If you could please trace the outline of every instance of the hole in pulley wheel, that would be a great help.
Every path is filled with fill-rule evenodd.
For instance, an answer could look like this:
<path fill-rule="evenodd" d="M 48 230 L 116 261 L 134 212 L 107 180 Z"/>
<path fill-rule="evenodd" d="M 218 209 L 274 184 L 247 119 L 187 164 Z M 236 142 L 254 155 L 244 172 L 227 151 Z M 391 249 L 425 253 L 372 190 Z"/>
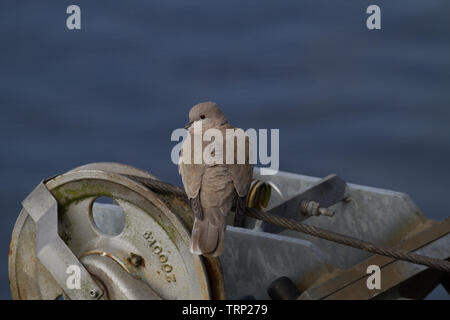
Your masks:
<path fill-rule="evenodd" d="M 124 230 L 125 226 L 126 218 L 125 214 L 123 210 L 120 206 L 115 204 L 112 198 L 102 196 L 95 199 L 92 206 L 92 220 L 94 224 L 98 231 L 105 235 L 112 236 L 117 236 Z"/>

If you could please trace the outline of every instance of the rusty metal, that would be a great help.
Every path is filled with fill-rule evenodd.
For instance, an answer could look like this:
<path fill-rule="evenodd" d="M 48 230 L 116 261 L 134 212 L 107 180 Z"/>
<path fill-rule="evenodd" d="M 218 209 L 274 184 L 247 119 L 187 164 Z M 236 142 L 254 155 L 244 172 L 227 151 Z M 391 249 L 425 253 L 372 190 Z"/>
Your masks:
<path fill-rule="evenodd" d="M 51 179 L 45 183 L 58 202 L 62 219 L 59 231 L 61 236 L 77 257 L 88 256 L 84 253 L 96 251 L 110 252 L 129 269 L 132 275 L 150 284 L 164 298 L 204 299 L 224 297 L 223 282 L 217 260 L 204 258 L 189 254 L 189 225 L 192 220 L 190 208 L 183 198 L 177 197 L 166 197 L 154 193 L 141 183 L 126 176 L 110 172 L 92 170 L 92 165 Z M 34 241 L 32 232 L 34 231 L 33 221 L 29 219 L 25 212 L 22 212 L 16 224 L 11 244 L 10 269 L 11 290 L 14 299 L 54 299 L 63 293 L 61 286 L 57 285 L 35 257 Z M 116 237 L 106 236 L 100 233 L 92 222 L 93 201 L 99 196 L 107 196 L 113 198 L 121 207 L 127 216 L 127 225 L 125 231 Z M 131 252 L 144 258 L 146 264 L 140 264 L 127 259 Z M 138 174 L 142 178 L 155 177 L 132 170 L 125 169 L 126 174 Z M 43 277 L 50 284 L 46 287 L 38 280 Z M 164 249 L 150 247 L 163 242 Z M 31 265 L 21 263 L 26 255 Z M 25 230 L 31 230 L 31 236 L 25 236 Z M 24 250 L 24 241 L 28 241 L 26 245 L 32 249 Z M 153 227 L 145 227 L 153 221 Z M 106 167 L 95 165 L 96 169 Z M 32 269 L 31 275 L 27 270 Z"/>
<path fill-rule="evenodd" d="M 450 287 L 448 273 L 382 256 L 375 255 L 287 229 L 268 228 L 257 219 L 249 218 L 244 228 L 228 227 L 224 254 L 218 259 L 199 258 L 202 264 L 197 264 L 194 268 L 198 274 L 207 274 L 206 280 L 196 291 L 209 291 L 209 298 L 217 299 L 227 297 L 235 300 L 249 295 L 259 299 L 268 299 L 266 291 L 272 281 L 282 276 L 288 276 L 301 293 L 300 299 L 422 299 L 441 282 L 445 288 Z M 269 211 L 295 198 L 296 204 L 290 211 L 280 211 L 284 216 L 295 215 L 295 224 L 304 219 L 311 230 L 329 229 L 354 238 L 361 238 L 383 246 L 444 260 L 450 258 L 450 228 L 448 221 L 439 223 L 427 220 L 410 198 L 402 193 L 345 183 L 335 175 L 322 179 L 281 172 L 271 176 L 261 176 L 257 167 L 254 173 L 255 180 L 250 193 L 254 195 L 248 205 L 261 210 L 266 206 Z M 63 293 L 48 271 L 36 260 L 34 243 L 28 246 L 23 244 L 34 240 L 34 226 L 26 214 L 21 213 L 16 223 L 11 242 L 9 263 L 12 294 L 14 298 L 53 299 Z M 153 204 L 159 211 L 163 207 L 172 214 L 172 218 L 184 226 L 188 234 L 194 220 L 183 190 L 176 186 L 166 184 L 144 171 L 132 167 L 109 163 L 84 166 L 69 173 L 94 174 L 100 170 L 104 173 L 116 171 L 114 175 L 104 177 L 103 183 L 124 179 L 138 189 L 143 188 L 154 196 Z M 117 248 L 106 241 L 104 246 L 95 248 L 119 267 L 122 262 L 126 269 L 120 268 L 134 277 L 146 279 L 147 275 L 138 272 L 153 262 L 134 247 Z M 135 212 L 119 197 L 112 195 L 116 205 L 93 204 L 92 215 L 101 212 L 106 215 L 125 209 Z M 380 266 L 382 275 L 382 290 L 369 290 L 365 284 L 369 276 L 365 269 L 372 264 Z M 69 226 L 59 236 L 69 243 L 77 240 Z M 316 215 L 321 207 L 337 213 L 333 218 Z M 63 196 L 61 202 L 63 209 L 69 204 Z M 134 197 L 131 202 L 141 208 L 140 202 Z M 62 210 L 67 217 L 72 216 L 70 211 Z M 107 290 L 105 285 L 99 282 L 100 288 Z M 76 203 L 83 205 L 79 198 Z M 309 205 L 309 213 L 304 214 Z M 270 192 L 267 198 L 267 185 Z M 151 282 L 146 283 L 153 289 Z"/>
<path fill-rule="evenodd" d="M 262 209 L 266 208 L 270 200 L 271 196 L 272 188 L 270 184 L 256 179 L 254 179 L 250 187 L 247 198 L 247 206 L 255 208 Z"/>
<path fill-rule="evenodd" d="M 145 265 L 144 259 L 140 256 L 136 254 L 132 253 L 130 253 L 130 257 L 126 260 L 130 263 L 135 267 L 139 267 L 143 265 Z"/>
<path fill-rule="evenodd" d="M 217 300 L 222 300 L 226 298 L 224 280 L 222 270 L 219 259 L 214 257 L 205 257 L 201 256 L 200 258 L 203 262 L 205 268 L 208 275 L 211 298 Z M 94 163 L 82 166 L 72 170 L 73 171 L 95 169 L 127 175 L 131 176 L 135 181 L 139 179 L 138 177 L 146 178 L 154 180 L 159 178 L 146 171 L 132 166 L 118 163 L 106 162 Z M 172 193 L 169 197 L 163 194 L 159 194 L 159 197 L 163 199 L 165 203 L 182 221 L 190 232 L 194 221 L 191 209 L 185 198 L 183 189 L 174 197 Z M 139 182 L 145 184 L 145 180 L 140 180 Z"/>
<path fill-rule="evenodd" d="M 411 279 L 430 270 L 423 266 L 410 264 L 383 256 L 375 255 L 349 269 L 343 270 L 335 270 L 333 277 L 327 276 L 328 279 L 320 279 L 300 296 L 299 299 L 330 299 L 334 300 L 349 299 L 400 298 L 402 297 L 392 295 L 391 290 L 407 283 Z M 450 259 L 450 218 L 442 222 L 429 222 L 413 235 L 401 243 L 398 248 L 403 250 L 421 252 L 425 254 L 432 254 L 441 259 Z M 366 282 L 370 274 L 367 274 L 367 268 L 371 265 L 375 265 L 380 267 L 381 271 L 381 289 L 368 289 Z M 438 271 L 440 277 L 444 278 L 444 273 Z M 432 289 L 439 283 L 435 283 L 431 289 Z"/>

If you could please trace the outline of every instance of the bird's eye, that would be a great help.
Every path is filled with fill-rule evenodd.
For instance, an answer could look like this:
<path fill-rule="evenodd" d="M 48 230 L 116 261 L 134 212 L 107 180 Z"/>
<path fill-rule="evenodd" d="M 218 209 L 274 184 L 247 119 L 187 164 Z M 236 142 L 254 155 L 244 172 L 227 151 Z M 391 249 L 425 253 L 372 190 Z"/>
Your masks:
<path fill-rule="evenodd" d="M 200 115 L 201 120 L 202 119 L 205 119 L 206 118 L 205 115 Z"/>

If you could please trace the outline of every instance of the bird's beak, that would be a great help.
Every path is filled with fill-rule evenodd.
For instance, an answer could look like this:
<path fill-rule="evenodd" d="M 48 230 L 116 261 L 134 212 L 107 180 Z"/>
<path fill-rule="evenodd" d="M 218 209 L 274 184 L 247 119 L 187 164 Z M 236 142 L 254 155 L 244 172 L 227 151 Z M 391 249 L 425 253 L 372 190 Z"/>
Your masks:
<path fill-rule="evenodd" d="M 193 123 L 193 121 L 190 121 L 190 122 L 186 124 L 184 128 L 186 129 L 190 129 L 189 128 Z"/>

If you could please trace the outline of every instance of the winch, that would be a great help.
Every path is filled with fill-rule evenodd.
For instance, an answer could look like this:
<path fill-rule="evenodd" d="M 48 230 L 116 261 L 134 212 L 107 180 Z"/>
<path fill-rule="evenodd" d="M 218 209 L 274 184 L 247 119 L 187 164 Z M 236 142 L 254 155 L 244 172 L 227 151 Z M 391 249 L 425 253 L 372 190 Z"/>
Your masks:
<path fill-rule="evenodd" d="M 193 255 L 189 251 L 190 232 L 193 222 L 193 214 L 182 189 L 173 186 L 164 192 L 166 184 L 144 170 L 117 163 L 94 163 L 74 169 L 64 174 L 45 180 L 26 198 L 14 228 L 10 245 L 9 268 L 10 285 L 13 299 L 242 299 L 246 298 L 265 299 L 372 299 L 423 298 L 440 283 L 449 291 L 449 273 L 420 265 L 370 253 L 284 228 L 248 216 L 243 228 L 228 225 L 224 253 L 218 258 Z M 248 206 L 282 217 L 386 246 L 392 246 L 438 259 L 448 260 L 450 256 L 450 219 L 440 222 L 428 220 L 406 194 L 347 183 L 334 174 L 323 179 L 282 172 L 271 175 L 261 175 L 259 169 L 255 168 L 254 179 L 247 202 Z M 368 267 L 374 265 L 381 270 L 381 288 L 367 287 Z"/>

